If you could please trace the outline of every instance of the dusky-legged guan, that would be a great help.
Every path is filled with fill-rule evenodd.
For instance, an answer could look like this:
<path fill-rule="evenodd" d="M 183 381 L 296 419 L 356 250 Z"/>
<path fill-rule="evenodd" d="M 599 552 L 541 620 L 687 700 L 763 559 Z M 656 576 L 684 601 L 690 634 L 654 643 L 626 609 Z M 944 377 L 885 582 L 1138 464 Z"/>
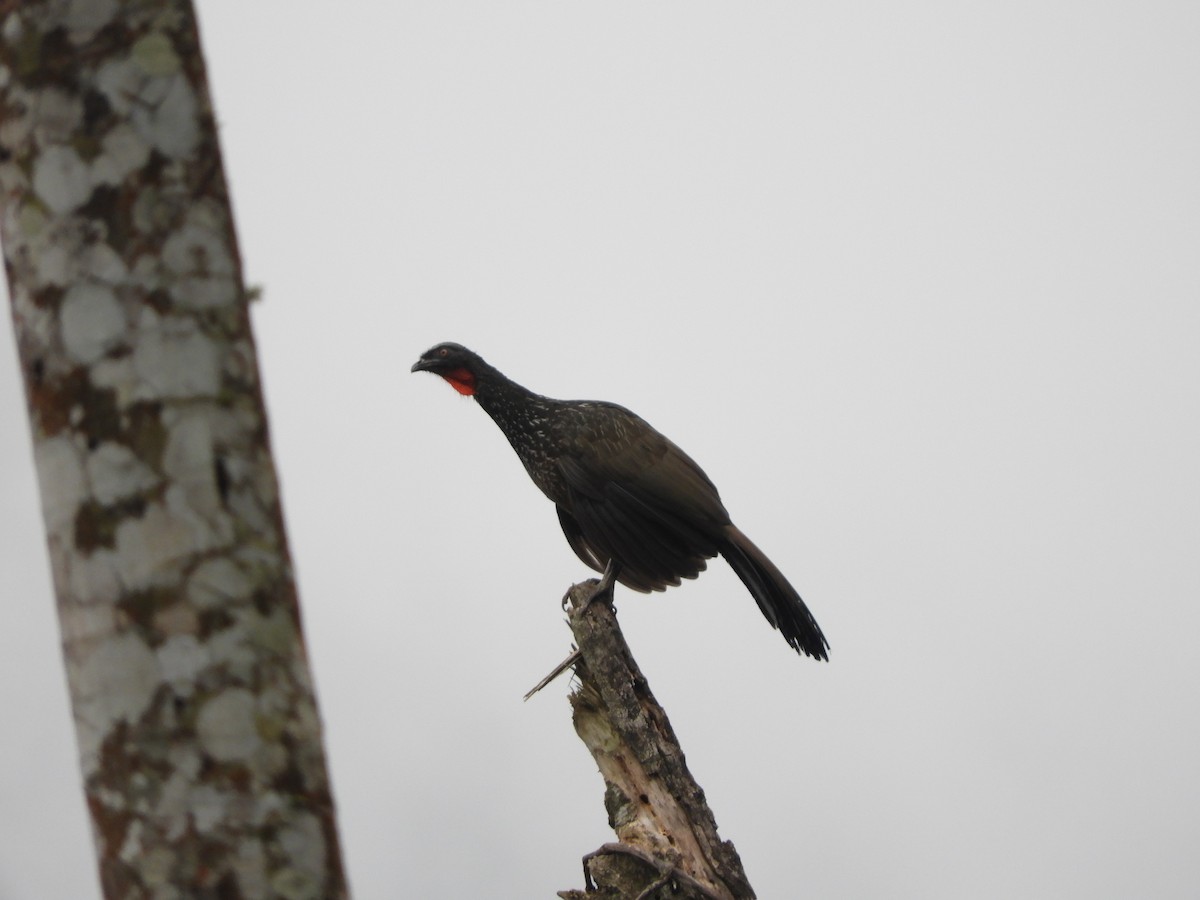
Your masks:
<path fill-rule="evenodd" d="M 817 659 L 828 660 L 828 642 L 801 597 L 771 560 L 733 524 L 713 482 L 685 452 L 631 411 L 609 402 L 560 400 L 539 396 L 509 379 L 475 353 L 458 344 L 446 342 L 429 349 L 411 368 L 438 374 L 461 394 L 473 396 L 505 434 L 535 484 L 556 504 L 562 529 L 572 549 L 585 564 L 601 573 L 612 562 L 612 573 L 621 584 L 640 592 L 659 591 L 704 571 L 707 559 L 721 554 L 752 594 L 764 616 L 798 652 Z"/>

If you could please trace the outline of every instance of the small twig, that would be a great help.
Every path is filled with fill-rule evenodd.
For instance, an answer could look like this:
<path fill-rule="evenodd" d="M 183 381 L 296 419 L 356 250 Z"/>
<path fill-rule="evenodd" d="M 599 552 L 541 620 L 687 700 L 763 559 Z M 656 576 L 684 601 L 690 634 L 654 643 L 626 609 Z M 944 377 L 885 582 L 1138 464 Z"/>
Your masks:
<path fill-rule="evenodd" d="M 677 867 L 631 845 L 619 842 L 610 842 L 585 855 L 582 860 L 585 878 L 585 884 L 588 890 L 595 890 L 596 886 L 591 876 L 589 863 L 600 856 L 621 854 L 635 858 L 659 873 L 659 877 L 638 894 L 635 900 L 648 900 L 657 889 L 670 882 L 675 881 L 687 886 L 710 900 L 726 900 L 722 896 L 715 893 L 703 884 Z"/>
<path fill-rule="evenodd" d="M 603 598 L 611 607 L 613 585 L 617 572 L 617 566 L 610 560 L 600 579 L 590 579 L 584 583 L 594 585 L 590 593 L 581 599 L 573 597 L 573 590 L 567 590 L 562 599 L 562 607 L 565 611 L 573 602 L 579 602 L 584 610 L 595 600 Z M 545 687 L 566 670 L 582 659 L 582 654 L 576 647 L 570 655 L 559 664 L 535 686 L 525 694 L 523 699 L 527 701 L 535 694 Z"/>
<path fill-rule="evenodd" d="M 536 685 L 525 694 L 523 699 L 527 701 L 535 694 L 550 683 L 561 674 L 581 659 L 582 655 L 578 649 L 575 649 L 546 676 Z"/>
<path fill-rule="evenodd" d="M 635 900 L 649 900 L 658 889 L 672 882 L 672 873 L 669 872 L 662 875 L 654 881 L 644 890 L 638 894 Z"/>

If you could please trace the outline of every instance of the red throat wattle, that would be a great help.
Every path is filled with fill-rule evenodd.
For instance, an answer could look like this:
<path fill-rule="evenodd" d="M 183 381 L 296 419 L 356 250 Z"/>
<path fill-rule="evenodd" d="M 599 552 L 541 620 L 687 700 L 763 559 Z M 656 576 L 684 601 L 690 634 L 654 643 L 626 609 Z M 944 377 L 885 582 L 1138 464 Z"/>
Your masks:
<path fill-rule="evenodd" d="M 461 394 L 468 396 L 475 394 L 475 377 L 468 369 L 460 367 L 443 373 L 439 373 L 451 386 Z"/>

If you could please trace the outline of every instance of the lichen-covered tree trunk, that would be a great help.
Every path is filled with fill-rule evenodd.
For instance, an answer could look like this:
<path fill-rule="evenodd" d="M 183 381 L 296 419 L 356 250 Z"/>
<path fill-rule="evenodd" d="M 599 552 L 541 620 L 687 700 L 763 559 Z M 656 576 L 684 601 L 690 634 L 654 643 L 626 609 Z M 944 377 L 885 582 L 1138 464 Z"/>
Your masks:
<path fill-rule="evenodd" d="M 283 527 L 242 276 L 193 11 L 187 0 L 0 0 L 0 228 L 29 412 L 82 769 L 106 897 L 336 898 L 347 895 L 318 720 Z"/>

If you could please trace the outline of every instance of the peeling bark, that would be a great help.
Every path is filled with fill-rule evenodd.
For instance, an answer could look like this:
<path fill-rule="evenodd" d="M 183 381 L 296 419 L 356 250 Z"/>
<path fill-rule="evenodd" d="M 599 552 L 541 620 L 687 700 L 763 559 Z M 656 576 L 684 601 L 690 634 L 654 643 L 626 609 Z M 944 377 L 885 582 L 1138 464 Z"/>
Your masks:
<path fill-rule="evenodd" d="M 105 897 L 337 898 L 347 896 L 319 723 L 281 515 L 239 258 L 194 15 L 187 0 L 1 0 L 0 5 L 0 230 L 28 408 L 86 795 Z"/>
<path fill-rule="evenodd" d="M 664 710 L 658 704 L 624 640 L 611 607 L 602 601 L 588 603 L 595 581 L 574 585 L 568 594 L 569 622 L 579 649 L 575 670 L 579 683 L 570 698 L 576 732 L 592 754 L 605 781 L 605 807 L 619 843 L 605 845 L 583 859 L 587 891 L 560 891 L 563 900 L 582 900 L 587 896 L 619 898 L 689 898 L 693 900 L 751 900 L 755 897 L 732 842 L 722 841 L 702 789 L 693 779 Z"/>

